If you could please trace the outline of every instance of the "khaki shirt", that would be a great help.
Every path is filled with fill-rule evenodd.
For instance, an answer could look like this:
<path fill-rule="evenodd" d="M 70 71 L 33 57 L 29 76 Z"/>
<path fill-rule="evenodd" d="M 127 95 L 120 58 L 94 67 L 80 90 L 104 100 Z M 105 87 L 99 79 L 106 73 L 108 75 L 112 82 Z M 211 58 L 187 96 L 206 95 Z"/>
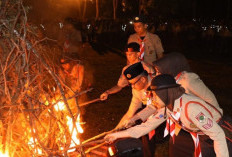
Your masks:
<path fill-rule="evenodd" d="M 215 96 L 214 95 L 204 83 L 199 77 L 197 74 L 190 72 L 183 71 L 181 74 L 178 78 L 176 76 L 176 82 L 182 86 L 185 90 L 185 93 L 194 95 L 211 104 L 216 107 L 219 107 L 219 105 Z M 150 107 L 146 107 L 146 108 L 137 114 L 139 116 L 141 120 L 145 121 L 151 114 L 152 113 L 154 113 L 156 109 Z M 222 111 L 221 112 L 222 114 Z"/>
<path fill-rule="evenodd" d="M 129 83 L 127 79 L 126 78 L 123 73 L 124 73 L 124 71 L 131 65 L 129 65 L 125 66 L 122 70 L 122 72 L 120 76 L 117 84 L 118 86 L 123 88 L 124 87 L 128 85 L 129 85 Z M 145 70 L 149 73 L 147 74 L 154 74 L 155 72 L 154 68 L 146 63 L 142 61 L 140 62 L 142 63 L 144 70 Z"/>
<path fill-rule="evenodd" d="M 183 72 L 182 72 L 179 78 L 177 78 L 176 82 L 182 86 L 185 90 L 185 93 L 191 94 L 196 96 L 209 103 L 216 107 L 220 107 L 219 106 L 218 102 L 215 96 L 211 91 L 204 83 L 197 74 L 191 72 L 187 72 L 185 71 Z"/>
<path fill-rule="evenodd" d="M 182 98 L 182 105 L 180 105 L 180 98 L 175 100 L 173 112 L 167 109 L 167 118 L 168 118 L 170 114 L 172 114 L 176 112 L 180 112 L 180 120 L 183 126 L 191 130 L 198 130 L 203 132 L 203 134 L 208 135 L 214 142 L 214 149 L 216 153 L 217 157 L 229 157 L 228 149 L 227 145 L 224 131 L 222 129 L 217 123 L 220 120 L 221 116 L 214 108 L 210 106 L 202 100 L 201 99 L 194 96 L 193 95 L 183 94 L 181 98 Z M 118 137 L 126 135 L 131 137 L 138 138 L 148 133 L 157 127 L 167 119 L 165 119 L 164 118 L 164 108 L 163 108 L 156 110 L 156 113 L 149 117 L 146 122 L 118 133 Z M 222 112 L 222 108 L 216 107 L 220 112 Z"/>
<path fill-rule="evenodd" d="M 147 32 L 145 37 L 143 41 L 144 41 L 144 52 L 145 50 L 144 57 L 144 61 L 147 63 L 152 65 L 152 62 L 157 60 L 157 55 L 162 55 L 164 51 L 160 38 L 159 39 L 158 35 L 157 35 Z M 139 44 L 141 44 L 141 41 L 139 35 L 135 33 L 135 34 L 130 35 L 129 40 L 128 38 L 128 43 L 135 42 Z"/>
<path fill-rule="evenodd" d="M 145 105 L 147 104 L 147 100 L 146 89 L 141 90 L 139 91 L 132 88 L 132 98 L 129 108 L 127 112 L 128 115 L 133 116 L 137 110 L 141 108 L 143 103 Z M 148 85 L 150 85 L 151 81 L 152 78 L 148 75 Z"/>

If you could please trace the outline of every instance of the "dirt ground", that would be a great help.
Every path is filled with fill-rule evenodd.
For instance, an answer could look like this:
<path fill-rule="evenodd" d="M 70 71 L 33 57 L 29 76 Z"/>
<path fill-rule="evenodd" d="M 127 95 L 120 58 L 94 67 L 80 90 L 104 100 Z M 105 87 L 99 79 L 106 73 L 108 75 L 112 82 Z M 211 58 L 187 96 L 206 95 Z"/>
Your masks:
<path fill-rule="evenodd" d="M 83 125 L 85 131 L 82 137 L 84 141 L 89 138 L 109 130 L 113 129 L 127 110 L 129 106 L 132 95 L 131 94 L 131 87 L 127 87 L 119 93 L 109 96 L 108 100 L 102 102 L 98 102 L 94 103 L 82 108 L 82 112 L 83 120 L 87 124 Z M 100 54 L 94 50 L 89 44 L 85 44 L 84 50 L 80 56 L 87 66 L 86 70 L 90 71 L 93 75 L 93 80 L 92 87 L 94 88 L 91 92 L 87 93 L 87 100 L 91 100 L 99 97 L 101 93 L 110 88 L 116 84 L 121 72 L 121 70 L 126 64 L 126 59 L 123 55 L 109 51 L 105 51 Z M 192 70 L 193 71 L 198 74 L 205 83 L 215 94 L 221 106 L 226 114 L 232 115 L 231 107 L 232 103 L 231 99 L 232 77 L 232 62 L 226 62 L 221 59 L 220 60 L 216 58 L 212 59 L 202 58 L 195 56 L 193 57 L 188 57 Z M 157 157 L 162 157 L 167 156 L 167 143 L 159 146 L 156 154 Z"/>

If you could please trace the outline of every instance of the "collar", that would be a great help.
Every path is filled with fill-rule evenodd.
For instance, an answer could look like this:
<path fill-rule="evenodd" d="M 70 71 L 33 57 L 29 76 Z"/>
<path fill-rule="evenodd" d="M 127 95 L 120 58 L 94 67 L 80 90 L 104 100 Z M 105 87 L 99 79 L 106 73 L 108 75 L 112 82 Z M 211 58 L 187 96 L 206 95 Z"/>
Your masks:
<path fill-rule="evenodd" d="M 151 85 L 152 77 L 149 75 L 147 76 L 148 80 L 147 88 L 146 89 Z"/>
<path fill-rule="evenodd" d="M 183 105 L 183 100 L 182 95 L 181 97 L 175 100 L 174 103 L 173 113 L 178 112 L 180 112 Z"/>
<path fill-rule="evenodd" d="M 181 73 L 178 73 L 176 77 L 175 76 L 176 83 L 179 81 L 180 77 L 181 76 L 183 72 L 179 72 Z"/>
<path fill-rule="evenodd" d="M 148 34 L 147 30 L 144 36 L 144 39 L 142 41 L 139 35 L 137 34 L 136 33 L 138 40 L 139 41 L 141 42 L 146 40 L 148 35 Z"/>

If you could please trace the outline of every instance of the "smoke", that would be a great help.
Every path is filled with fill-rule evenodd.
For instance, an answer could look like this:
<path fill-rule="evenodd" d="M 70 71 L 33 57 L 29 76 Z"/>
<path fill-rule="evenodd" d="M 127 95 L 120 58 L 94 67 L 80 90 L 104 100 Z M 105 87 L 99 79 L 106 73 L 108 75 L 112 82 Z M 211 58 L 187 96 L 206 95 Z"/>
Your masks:
<path fill-rule="evenodd" d="M 79 4 L 77 0 L 24 0 L 24 5 L 28 7 L 29 9 L 28 16 L 30 21 L 37 24 L 42 23 L 54 22 L 59 21 L 64 21 L 65 18 L 75 18 L 79 17 L 78 12 L 78 4 Z"/>

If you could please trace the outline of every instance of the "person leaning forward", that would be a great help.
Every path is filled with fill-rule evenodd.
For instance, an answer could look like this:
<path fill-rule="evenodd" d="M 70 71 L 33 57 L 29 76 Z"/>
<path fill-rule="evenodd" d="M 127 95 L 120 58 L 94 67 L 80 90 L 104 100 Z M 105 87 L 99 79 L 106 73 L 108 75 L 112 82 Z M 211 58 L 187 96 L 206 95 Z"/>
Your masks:
<path fill-rule="evenodd" d="M 152 105 L 157 108 L 157 113 L 153 114 L 147 121 L 139 125 L 137 125 L 126 130 L 110 134 L 104 137 L 107 141 L 112 142 L 119 138 L 127 138 L 129 137 L 138 138 L 146 134 L 167 120 L 166 124 L 165 135 L 170 134 L 171 136 L 169 143 L 169 157 L 193 157 L 191 156 L 199 157 L 201 156 L 206 157 L 228 157 L 232 155 L 231 142 L 232 141 L 226 140 L 225 132 L 223 126 L 225 123 L 223 119 L 222 115 L 219 110 L 213 106 L 208 104 L 204 101 L 196 96 L 185 94 L 185 90 L 180 85 L 176 83 L 175 79 L 171 75 L 165 74 L 161 74 L 152 79 L 151 86 L 147 89 L 151 91 L 152 97 Z"/>
<path fill-rule="evenodd" d="M 126 68 L 127 68 L 131 65 L 138 62 L 141 62 L 142 65 L 145 70 L 147 71 L 149 75 L 154 75 L 155 73 L 155 71 L 153 67 L 144 62 L 139 59 L 140 49 L 140 47 L 138 43 L 133 42 L 126 45 L 125 53 L 127 58 L 128 65 L 125 66 L 122 70 L 122 72 L 119 78 L 117 85 L 116 85 L 111 88 L 107 90 L 99 96 L 102 101 L 107 99 L 110 94 L 113 94 L 118 92 L 122 90 L 122 88 L 123 88 L 129 85 L 129 83 L 127 79 L 123 74 Z"/>
<path fill-rule="evenodd" d="M 167 54 L 153 63 L 154 67 L 156 70 L 156 74 L 169 74 L 175 78 L 176 82 L 182 86 L 185 90 L 185 93 L 194 95 L 198 97 L 217 108 L 219 108 L 219 109 L 222 114 L 222 109 L 221 111 L 219 105 L 215 96 L 212 92 L 204 83 L 196 73 L 192 72 L 185 56 L 180 53 L 174 52 Z M 140 120 L 145 121 L 149 116 L 155 112 L 155 110 L 152 111 L 151 108 L 147 108 L 138 113 L 132 118 L 128 120 L 128 124 L 124 125 L 128 127 L 134 123 L 137 119 L 142 119 Z"/>
<path fill-rule="evenodd" d="M 157 60 L 157 58 L 161 58 L 163 55 L 164 50 L 160 39 L 158 35 L 154 34 L 151 33 L 147 31 L 147 26 L 146 21 L 144 16 L 138 16 L 133 19 L 134 25 L 134 29 L 136 33 L 133 34 L 129 36 L 128 41 L 128 43 L 135 42 L 139 44 L 141 49 L 141 54 L 140 58 L 144 60 L 144 62 L 145 62 L 151 65 L 153 61 Z"/>
<path fill-rule="evenodd" d="M 148 75 L 148 74 L 144 69 L 141 62 L 140 62 L 133 64 L 126 68 L 123 74 L 130 84 L 132 88 L 132 99 L 128 110 L 124 116 L 122 118 L 118 124 L 115 129 L 125 128 L 124 127 L 126 123 L 127 125 L 127 120 L 128 120 L 132 117 L 138 112 L 147 106 L 148 107 L 153 108 L 149 110 L 155 110 L 154 106 L 149 105 L 151 101 L 147 101 L 147 97 L 148 97 L 146 90 L 149 86 L 151 82 L 152 76 Z M 155 146 L 154 145 L 155 140 L 157 141 L 161 140 L 160 139 L 156 137 L 161 136 L 163 137 L 163 132 L 165 125 L 161 125 L 160 127 L 156 129 L 156 136 L 152 136 L 152 138 L 149 138 L 148 135 L 142 137 L 143 144 L 146 145 L 147 150 L 146 148 L 144 151 L 144 156 L 148 157 L 153 155 L 154 153 Z"/>

